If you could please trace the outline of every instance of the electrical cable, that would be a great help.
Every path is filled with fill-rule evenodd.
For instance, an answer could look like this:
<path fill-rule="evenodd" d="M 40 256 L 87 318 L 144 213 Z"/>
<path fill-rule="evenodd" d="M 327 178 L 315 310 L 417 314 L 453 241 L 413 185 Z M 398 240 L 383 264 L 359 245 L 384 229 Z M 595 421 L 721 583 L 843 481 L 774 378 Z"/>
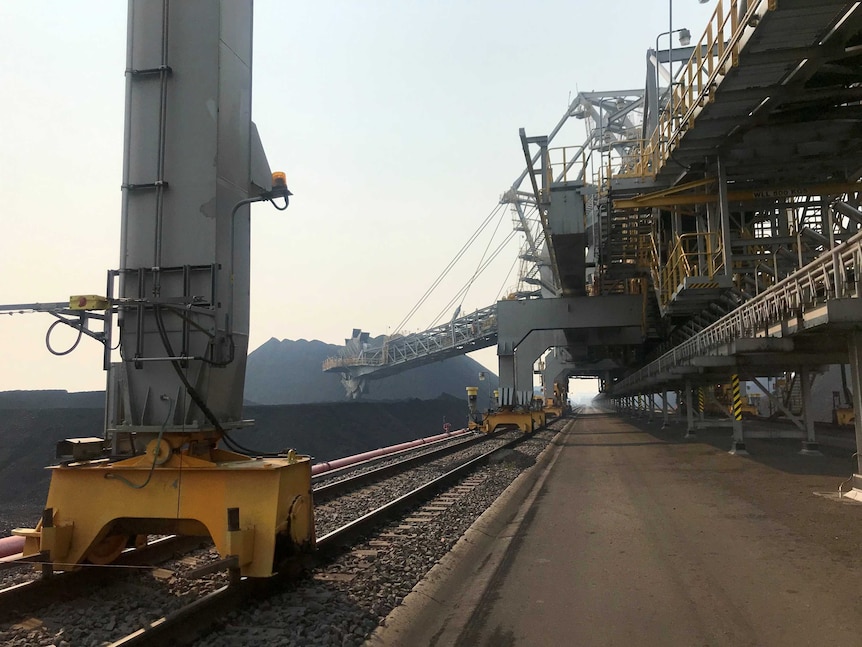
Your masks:
<path fill-rule="evenodd" d="M 517 234 L 517 230 L 512 230 L 506 237 L 497 247 L 489 258 L 477 270 L 477 275 L 484 271 L 491 264 L 507 245 Z M 465 292 L 470 288 L 471 282 L 463 286 L 455 295 L 443 308 L 437 315 L 432 322 L 426 329 L 433 328 L 450 309 L 461 296 Z"/>
<path fill-rule="evenodd" d="M 62 356 L 67 355 L 76 349 L 82 339 L 83 333 L 83 320 L 79 326 L 73 326 L 79 332 L 76 339 L 70 348 L 64 351 L 55 351 L 52 347 L 50 341 L 50 337 L 53 330 L 57 325 L 63 323 L 67 325 L 72 325 L 60 317 L 57 321 L 53 322 L 46 332 L 45 341 L 46 346 L 50 353 L 56 356 Z"/>
<path fill-rule="evenodd" d="M 463 296 L 459 305 L 459 309 L 463 304 L 470 289 L 480 273 L 480 269 L 484 260 L 497 233 L 505 215 L 505 210 L 503 212 L 498 220 L 493 232 L 489 238 L 486 246 L 483 252 L 476 269 L 467 284 L 466 290 L 464 290 Z"/>
<path fill-rule="evenodd" d="M 183 371 L 178 361 L 172 359 L 170 362 L 192 400 L 218 432 L 224 435 L 225 431 L 216 417 L 188 380 Z M 157 304 L 153 309 L 158 331 L 165 349 L 169 357 L 174 357 L 172 346 L 168 337 L 161 314 L 161 308 Z"/>
<path fill-rule="evenodd" d="M 284 202 L 284 206 L 280 207 L 276 204 L 274 199 L 272 197 L 268 200 L 272 205 L 275 208 L 280 211 L 283 211 L 287 209 L 289 205 L 289 199 L 288 195 L 283 195 Z"/>
<path fill-rule="evenodd" d="M 502 293 L 519 259 L 516 257 L 511 266 L 509 272 L 505 276 L 503 282 L 495 296 L 495 301 L 499 301 Z"/>
<path fill-rule="evenodd" d="M 199 393 L 191 384 L 177 361 L 171 359 L 171 363 L 190 397 L 215 428 L 221 435 L 226 445 L 234 451 L 257 456 L 272 457 L 278 456 L 280 454 L 269 452 L 258 452 L 243 446 L 231 439 L 216 417 L 203 400 Z M 154 311 L 157 326 L 163 344 L 168 355 L 173 357 L 173 349 L 167 334 L 161 314 L 161 307 L 155 306 Z"/>
<path fill-rule="evenodd" d="M 488 225 L 496 213 L 502 208 L 503 204 L 498 204 L 488 215 L 447 265 L 441 273 L 399 324 L 392 329 L 396 331 L 401 330 L 412 317 L 427 300 L 433 291 L 442 281 L 448 274 L 476 239 Z"/>
<path fill-rule="evenodd" d="M 169 401 L 168 410 L 157 437 L 153 453 L 153 461 L 145 481 L 141 484 L 136 484 L 121 475 L 108 472 L 104 476 L 105 479 L 114 479 L 122 482 L 133 489 L 142 489 L 147 486 L 150 481 L 159 457 L 159 453 L 164 432 L 173 410 L 173 402 L 170 396 L 163 394 L 160 399 Z"/>
<path fill-rule="evenodd" d="M 437 315 L 432 322 L 426 329 L 430 329 L 437 325 L 442 318 L 448 313 L 451 308 L 463 293 L 469 289 L 470 285 L 469 283 L 461 287 L 450 300 L 441 310 Z M 478 269 L 478 273 L 483 272 L 496 258 L 506 246 L 509 242 L 518 232 L 513 230 L 498 246 L 487 261 Z"/>

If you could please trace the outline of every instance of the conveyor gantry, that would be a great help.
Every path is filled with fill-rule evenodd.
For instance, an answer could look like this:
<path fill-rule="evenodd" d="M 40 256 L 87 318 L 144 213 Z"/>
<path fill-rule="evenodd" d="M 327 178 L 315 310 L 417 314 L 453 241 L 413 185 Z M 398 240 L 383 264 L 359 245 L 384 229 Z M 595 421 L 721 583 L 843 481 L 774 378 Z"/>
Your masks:
<path fill-rule="evenodd" d="M 379 379 L 402 371 L 495 345 L 497 341 L 497 308 L 496 304 L 464 316 L 452 319 L 449 323 L 420 332 L 407 335 L 395 335 L 385 338 L 381 345 L 369 346 L 369 334 L 355 328 L 351 339 L 346 339 L 340 356 L 327 358 L 323 365 L 324 372 L 339 373 L 348 396 L 355 399 L 365 390 L 368 379 Z"/>

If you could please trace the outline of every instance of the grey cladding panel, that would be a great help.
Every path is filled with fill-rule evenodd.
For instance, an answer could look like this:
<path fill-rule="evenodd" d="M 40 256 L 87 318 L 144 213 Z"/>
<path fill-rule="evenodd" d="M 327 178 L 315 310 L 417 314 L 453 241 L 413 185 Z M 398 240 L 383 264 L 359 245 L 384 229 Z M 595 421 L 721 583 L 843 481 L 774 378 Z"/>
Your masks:
<path fill-rule="evenodd" d="M 585 229 L 585 209 L 583 196 L 577 188 L 559 189 L 552 188 L 550 192 L 551 202 L 548 217 L 552 232 L 556 234 L 568 234 L 583 233 Z"/>

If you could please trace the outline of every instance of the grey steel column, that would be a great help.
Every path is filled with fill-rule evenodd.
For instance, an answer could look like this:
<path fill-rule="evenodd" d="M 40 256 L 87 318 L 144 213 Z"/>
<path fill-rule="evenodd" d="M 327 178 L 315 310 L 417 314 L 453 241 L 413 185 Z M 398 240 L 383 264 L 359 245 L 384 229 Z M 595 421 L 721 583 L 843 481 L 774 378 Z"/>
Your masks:
<path fill-rule="evenodd" d="M 690 438 L 695 436 L 693 402 L 691 380 L 686 380 L 685 383 L 686 408 L 687 424 L 685 438 Z"/>
<path fill-rule="evenodd" d="M 119 296 L 132 304 L 120 306 L 120 364 L 111 367 L 111 380 L 125 392 L 109 415 L 108 425 L 148 433 L 159 430 L 227 428 L 241 421 L 249 326 L 249 209 L 233 207 L 256 193 L 251 179 L 263 153 L 251 122 L 252 0 L 214 0 L 207 2 L 162 2 L 130 0 L 126 72 L 126 100 Z"/>
<path fill-rule="evenodd" d="M 499 377 L 499 395 L 498 404 L 509 406 L 512 404 L 515 391 L 515 361 L 514 354 L 509 354 L 505 355 L 498 355 Z"/>
<path fill-rule="evenodd" d="M 724 272 L 727 277 L 732 276 L 732 256 L 731 241 L 730 218 L 730 212 L 727 187 L 727 180 L 723 162 L 719 156 L 717 159 L 717 178 L 719 197 L 719 218 L 721 229 Z"/>
<path fill-rule="evenodd" d="M 857 474 L 862 474 L 862 415 L 859 414 L 862 412 L 862 331 L 855 330 L 850 334 L 849 347 L 849 363 L 853 386 L 852 390 L 854 411 L 856 415 L 854 425 L 855 429 L 857 453 Z"/>
<path fill-rule="evenodd" d="M 664 390 L 661 395 L 662 399 L 662 409 L 663 421 L 662 428 L 667 427 L 668 423 L 668 394 L 667 390 Z"/>
<path fill-rule="evenodd" d="M 818 444 L 816 440 L 813 413 L 811 409 L 811 394 L 810 371 L 806 365 L 799 368 L 802 390 L 803 419 L 806 432 L 806 439 L 803 443 L 802 453 L 807 454 L 820 454 Z"/>

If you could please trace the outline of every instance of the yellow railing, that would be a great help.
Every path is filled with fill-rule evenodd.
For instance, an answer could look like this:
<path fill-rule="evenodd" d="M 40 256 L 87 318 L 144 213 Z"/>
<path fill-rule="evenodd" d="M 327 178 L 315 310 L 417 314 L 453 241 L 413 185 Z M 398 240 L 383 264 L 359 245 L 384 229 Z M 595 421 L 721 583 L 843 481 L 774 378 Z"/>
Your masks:
<path fill-rule="evenodd" d="M 775 9 L 777 0 L 718 0 L 716 8 L 703 34 L 695 46 L 693 54 L 681 70 L 678 79 L 674 83 L 667 109 L 660 114 L 657 127 L 648 141 L 644 141 L 632 151 L 630 157 L 639 159 L 626 160 L 615 177 L 642 177 L 655 175 L 677 145 L 680 139 L 691 126 L 702 108 L 712 100 L 722 77 L 738 62 L 740 52 L 746 41 L 746 28 L 755 26 L 765 13 Z M 741 6 L 745 11 L 744 16 L 739 15 Z"/>
<path fill-rule="evenodd" d="M 547 150 L 547 165 L 548 177 L 545 186 L 549 186 L 551 181 L 558 181 L 565 182 L 571 180 L 583 179 L 588 159 L 584 147 L 580 146 L 553 147 Z"/>
<path fill-rule="evenodd" d="M 668 109 L 661 116 L 648 151 L 652 156 L 652 166 L 654 173 L 663 164 L 704 105 L 711 101 L 721 79 L 738 62 L 740 52 L 745 43 L 746 26 L 755 25 L 766 12 L 775 8 L 776 0 L 718 0 L 716 8 L 702 36 L 695 47 L 693 55 L 681 70 L 678 82 L 674 85 Z M 748 4 L 744 17 L 739 15 L 739 8 Z"/>
<path fill-rule="evenodd" d="M 617 172 L 612 175 L 613 178 L 619 178 L 642 177 L 653 174 L 649 162 L 649 157 L 644 154 L 647 145 L 647 141 L 643 139 L 635 139 L 618 142 L 617 150 L 621 151 L 618 161 Z"/>
<path fill-rule="evenodd" d="M 723 269 L 722 258 L 722 250 L 718 234 L 713 232 L 684 234 L 678 237 L 666 264 L 661 270 L 661 288 L 660 293 L 662 305 L 669 303 L 676 289 L 683 284 L 686 278 L 696 276 L 711 279 Z"/>

